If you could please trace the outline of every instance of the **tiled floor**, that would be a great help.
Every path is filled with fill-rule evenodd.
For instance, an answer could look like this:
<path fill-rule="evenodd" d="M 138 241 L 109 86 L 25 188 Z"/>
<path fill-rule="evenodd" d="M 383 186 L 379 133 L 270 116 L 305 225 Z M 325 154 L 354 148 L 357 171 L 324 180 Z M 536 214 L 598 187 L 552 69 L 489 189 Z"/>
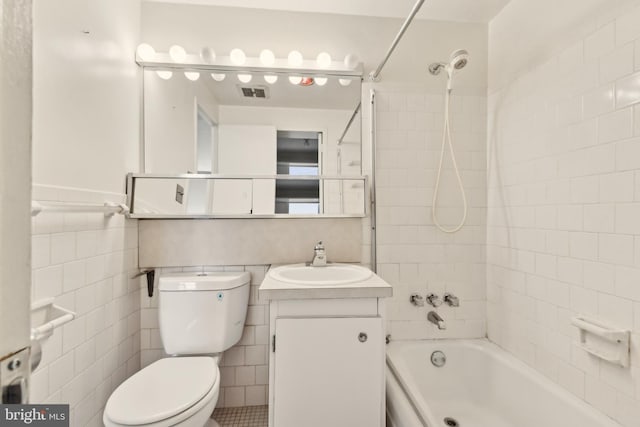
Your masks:
<path fill-rule="evenodd" d="M 268 406 L 263 406 L 236 407 L 234 408 L 216 408 L 213 414 L 213 418 L 219 423 L 221 427 L 268 427 Z"/>

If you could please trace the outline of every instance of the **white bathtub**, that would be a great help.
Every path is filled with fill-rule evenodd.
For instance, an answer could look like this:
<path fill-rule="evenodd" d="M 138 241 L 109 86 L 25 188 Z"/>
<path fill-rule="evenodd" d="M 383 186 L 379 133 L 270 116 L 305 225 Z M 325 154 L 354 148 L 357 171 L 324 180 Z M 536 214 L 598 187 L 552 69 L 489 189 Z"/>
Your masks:
<path fill-rule="evenodd" d="M 393 342 L 387 346 L 387 407 L 388 427 L 446 427 L 445 418 L 452 418 L 462 427 L 620 427 L 620 425 L 597 410 L 560 387 L 495 345 L 485 340 L 433 340 L 431 341 Z M 431 364 L 431 354 L 438 350 L 446 354 L 446 364 L 439 368 Z"/>

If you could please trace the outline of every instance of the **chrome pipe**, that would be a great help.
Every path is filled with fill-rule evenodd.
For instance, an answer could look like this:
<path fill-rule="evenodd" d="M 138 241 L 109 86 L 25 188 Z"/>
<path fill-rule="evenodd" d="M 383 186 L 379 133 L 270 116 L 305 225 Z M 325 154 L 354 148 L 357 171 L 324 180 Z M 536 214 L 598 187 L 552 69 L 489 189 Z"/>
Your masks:
<path fill-rule="evenodd" d="M 362 103 L 360 101 L 356 107 L 345 128 L 337 143 L 338 146 L 342 144 L 343 140 L 353 123 L 355 119 L 361 108 Z"/>
<path fill-rule="evenodd" d="M 370 210 L 371 252 L 370 256 L 371 268 L 374 273 L 377 272 L 377 203 L 376 182 L 375 178 L 376 174 L 376 112 L 375 95 L 376 93 L 374 89 L 370 89 L 370 148 L 371 152 L 370 191 Z"/>
<path fill-rule="evenodd" d="M 425 0 L 418 0 L 407 18 L 400 29 L 399 33 L 396 36 L 382 61 L 381 62 L 376 69 L 369 74 L 369 78 L 371 81 L 375 81 L 384 66 L 390 57 L 407 29 L 411 23 L 413 19 L 418 12 L 422 6 Z"/>

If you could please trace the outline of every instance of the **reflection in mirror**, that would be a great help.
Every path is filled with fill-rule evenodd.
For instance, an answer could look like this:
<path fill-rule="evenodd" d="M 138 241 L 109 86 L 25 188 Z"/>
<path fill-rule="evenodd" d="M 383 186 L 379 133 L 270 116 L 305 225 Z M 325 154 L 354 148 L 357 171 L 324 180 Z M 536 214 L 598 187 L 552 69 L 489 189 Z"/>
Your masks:
<path fill-rule="evenodd" d="M 366 178 L 362 177 L 279 176 L 228 177 L 217 175 L 181 175 L 177 176 L 142 174 L 130 174 L 127 193 L 132 218 L 212 217 L 276 217 L 282 214 L 301 216 L 321 214 L 327 216 L 364 216 L 366 212 L 365 201 Z M 282 193 L 276 200 L 276 204 L 286 204 L 286 208 L 278 208 L 277 216 L 272 212 L 268 212 L 267 205 L 273 203 L 273 199 L 265 196 L 273 186 L 274 181 Z M 325 188 L 324 192 L 318 192 L 319 188 Z"/>
<path fill-rule="evenodd" d="M 319 146 L 322 140 L 322 132 L 277 131 L 277 171 L 278 175 L 309 176 L 319 176 L 320 164 Z M 320 201 L 320 182 L 316 180 L 276 180 L 276 201 L 275 209 L 276 213 L 309 214 L 317 214 L 322 212 Z"/>
<path fill-rule="evenodd" d="M 288 174 L 361 176 L 361 132 L 359 106 L 361 93 L 360 77 L 336 76 L 298 78 L 285 74 L 247 74 L 252 80 L 243 84 L 249 77 L 224 69 L 224 79 L 221 72 L 207 71 L 171 72 L 171 78 L 154 68 L 144 67 L 144 169 L 146 173 L 169 174 L 206 173 L 225 175 L 265 175 Z M 251 186 L 252 213 L 262 215 L 281 213 L 327 213 L 328 201 L 338 196 L 324 192 L 339 190 L 320 181 L 299 183 L 270 179 Z M 191 183 L 186 191 L 203 197 L 188 197 L 188 210 L 201 211 L 216 201 L 204 196 L 212 192 L 211 188 L 200 188 L 205 182 Z M 217 182 L 218 194 L 250 197 L 242 183 L 235 181 Z M 234 203 L 221 201 L 219 210 L 232 209 L 236 213 L 244 213 L 245 206 L 236 199 Z"/>

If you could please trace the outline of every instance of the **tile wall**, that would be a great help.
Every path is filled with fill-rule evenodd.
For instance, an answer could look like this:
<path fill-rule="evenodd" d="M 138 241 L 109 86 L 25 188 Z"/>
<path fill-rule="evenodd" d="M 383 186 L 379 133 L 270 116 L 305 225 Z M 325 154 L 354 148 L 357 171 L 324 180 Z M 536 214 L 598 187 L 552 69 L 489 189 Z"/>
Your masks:
<path fill-rule="evenodd" d="M 102 426 L 102 410 L 112 391 L 125 379 L 140 368 L 140 281 L 129 279 L 137 270 L 137 220 L 127 220 L 120 214 L 106 219 L 102 213 L 60 213 L 44 212 L 32 218 L 32 301 L 53 297 L 58 305 L 76 312 L 76 318 L 56 331 L 43 345 L 43 359 L 39 367 L 32 375 L 30 398 L 31 403 L 70 403 L 71 426 Z M 58 187 L 33 186 L 33 200 L 84 203 L 123 202 L 124 195 L 76 190 Z"/>
<path fill-rule="evenodd" d="M 460 232 L 453 234 L 442 233 L 434 226 L 431 215 L 431 207 L 442 138 L 444 114 L 444 96 L 442 92 L 417 91 L 407 88 L 389 88 L 376 84 L 377 151 L 376 156 L 377 215 L 377 273 L 394 286 L 394 296 L 387 302 L 388 330 L 393 339 L 415 339 L 457 337 L 483 337 L 485 333 L 485 252 L 486 160 L 486 97 L 473 95 L 453 96 L 451 108 L 451 125 L 454 148 L 469 204 L 467 223 Z M 438 214 L 441 223 L 449 227 L 458 222 L 462 215 L 462 203 L 447 149 L 441 185 Z M 444 292 L 452 292 L 460 298 L 460 307 L 454 308 L 443 305 L 437 310 L 447 323 L 447 329 L 442 331 L 426 321 L 426 317 L 430 307 L 415 307 L 409 304 L 409 294 L 416 292 L 424 297 L 430 291 L 442 296 Z"/>
<path fill-rule="evenodd" d="M 156 278 L 163 273 L 217 271 L 246 271 L 251 273 L 251 284 L 247 316 L 243 335 L 239 343 L 224 353 L 220 364 L 221 384 L 217 407 L 231 407 L 267 405 L 268 397 L 269 317 L 268 301 L 258 300 L 258 289 L 269 266 L 257 266 L 215 266 L 172 268 L 161 268 L 156 270 Z M 150 299 L 145 291 L 140 294 L 141 308 L 141 363 L 143 368 L 159 359 L 167 356 L 164 352 L 160 336 L 158 318 L 158 292 Z"/>
<path fill-rule="evenodd" d="M 489 97 L 489 181 L 487 236 L 488 333 L 490 338 L 568 390 L 628 427 L 637 426 L 640 415 L 640 28 L 640 7 L 593 29 L 583 38 L 557 54 L 550 54 L 535 66 L 521 73 L 509 84 Z M 577 346 L 578 334 L 569 319 L 577 315 L 589 316 L 632 331 L 632 368 L 617 367 L 590 356 Z"/>

